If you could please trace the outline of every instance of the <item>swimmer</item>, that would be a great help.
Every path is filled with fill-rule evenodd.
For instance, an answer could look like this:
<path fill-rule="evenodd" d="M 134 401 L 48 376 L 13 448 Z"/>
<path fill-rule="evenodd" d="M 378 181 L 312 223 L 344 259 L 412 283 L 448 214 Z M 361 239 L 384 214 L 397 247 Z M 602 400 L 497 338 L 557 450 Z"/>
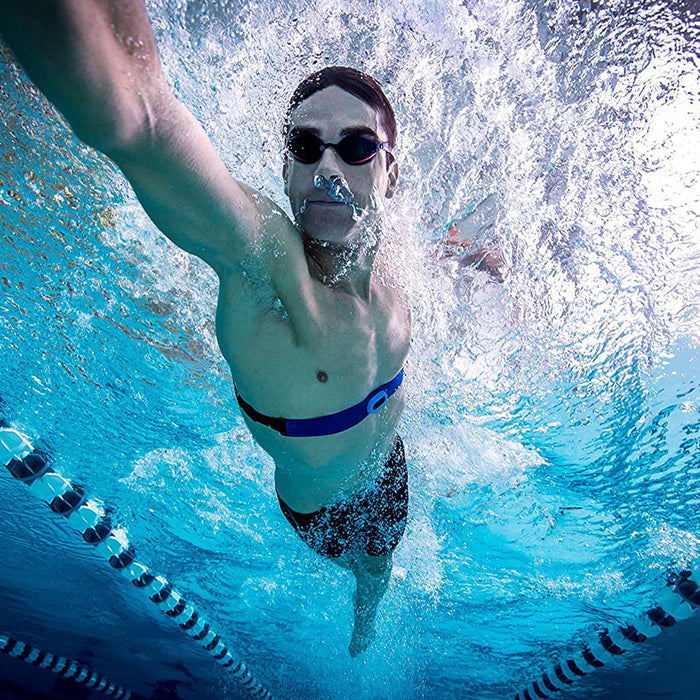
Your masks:
<path fill-rule="evenodd" d="M 376 80 L 351 68 L 327 67 L 304 80 L 293 93 L 284 126 L 285 148 L 282 177 L 293 215 L 292 220 L 275 203 L 231 175 L 198 122 L 174 96 L 165 79 L 143 0 L 7 0 L 0 4 L 0 33 L 33 81 L 55 105 L 81 140 L 108 156 L 122 170 L 152 221 L 174 244 L 210 264 L 220 280 L 215 327 L 220 348 L 231 369 L 237 399 L 253 437 L 275 462 L 275 485 L 282 513 L 306 545 L 354 574 L 354 630 L 348 650 L 353 657 L 365 650 L 374 638 L 376 613 L 391 576 L 392 554 L 405 530 L 408 500 L 407 473 L 403 445 L 395 430 L 404 405 L 403 367 L 410 343 L 410 313 L 405 295 L 379 280 L 374 268 L 382 230 L 382 214 L 397 186 L 398 166 L 391 152 L 397 138 L 393 109 Z"/>

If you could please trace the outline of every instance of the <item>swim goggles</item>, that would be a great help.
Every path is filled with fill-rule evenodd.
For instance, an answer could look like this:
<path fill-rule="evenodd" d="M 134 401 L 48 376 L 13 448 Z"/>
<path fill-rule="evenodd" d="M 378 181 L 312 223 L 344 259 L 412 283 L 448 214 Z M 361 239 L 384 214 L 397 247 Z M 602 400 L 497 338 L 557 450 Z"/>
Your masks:
<path fill-rule="evenodd" d="M 317 162 L 327 148 L 333 148 L 344 162 L 351 165 L 359 165 L 368 162 L 382 149 L 390 153 L 389 142 L 382 142 L 368 134 L 349 134 L 336 144 L 323 142 L 319 137 L 309 131 L 297 131 L 292 133 L 287 142 L 287 149 L 296 161 L 306 164 L 311 164 Z"/>

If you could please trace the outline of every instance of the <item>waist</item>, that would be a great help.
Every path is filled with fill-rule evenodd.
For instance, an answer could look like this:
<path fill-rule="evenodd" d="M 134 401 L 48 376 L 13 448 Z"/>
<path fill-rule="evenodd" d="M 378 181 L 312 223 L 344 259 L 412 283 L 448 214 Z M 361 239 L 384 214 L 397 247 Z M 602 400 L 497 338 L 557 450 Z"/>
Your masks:
<path fill-rule="evenodd" d="M 276 466 L 274 478 L 277 493 L 294 511 L 307 512 L 317 510 L 340 497 L 355 493 L 372 485 L 384 472 L 386 463 L 395 447 L 396 437 L 396 422 L 391 420 L 392 428 L 387 425 L 385 430 L 365 436 L 364 426 L 360 425 L 340 435 L 322 442 L 317 440 L 296 440 L 288 444 L 293 452 L 279 453 L 273 457 Z M 316 448 L 328 444 L 328 450 L 310 452 L 299 450 L 300 444 L 312 443 Z M 285 439 L 277 436 L 277 440 Z"/>
<path fill-rule="evenodd" d="M 403 381 L 404 372 L 402 368 L 397 375 L 388 382 L 379 386 L 361 401 L 341 411 L 312 418 L 288 418 L 265 415 L 258 411 L 241 397 L 234 385 L 236 397 L 240 407 L 251 420 L 271 428 L 284 437 L 318 437 L 332 435 L 343 432 L 357 425 L 370 415 L 377 413 L 385 406 L 389 399 L 398 389 Z"/>
<path fill-rule="evenodd" d="M 391 450 L 386 459 L 367 482 L 352 489 L 342 489 L 337 492 L 328 500 L 314 509 L 296 510 L 290 506 L 276 487 L 276 494 L 282 511 L 289 518 L 290 514 L 295 520 L 303 522 L 331 507 L 341 504 L 347 504 L 358 501 L 375 492 L 382 492 L 401 480 L 402 473 L 406 473 L 406 462 L 403 442 L 400 436 L 396 436 Z"/>

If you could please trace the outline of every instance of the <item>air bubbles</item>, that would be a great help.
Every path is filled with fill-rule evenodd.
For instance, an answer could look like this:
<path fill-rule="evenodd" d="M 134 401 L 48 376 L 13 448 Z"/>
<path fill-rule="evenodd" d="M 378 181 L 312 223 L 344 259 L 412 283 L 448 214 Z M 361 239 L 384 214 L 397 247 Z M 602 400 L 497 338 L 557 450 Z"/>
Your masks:
<path fill-rule="evenodd" d="M 352 206 L 355 202 L 355 198 L 347 182 L 342 176 L 336 175 L 331 175 L 327 177 L 320 174 L 315 174 L 313 180 L 314 187 L 324 192 L 334 200 L 334 201 Z"/>

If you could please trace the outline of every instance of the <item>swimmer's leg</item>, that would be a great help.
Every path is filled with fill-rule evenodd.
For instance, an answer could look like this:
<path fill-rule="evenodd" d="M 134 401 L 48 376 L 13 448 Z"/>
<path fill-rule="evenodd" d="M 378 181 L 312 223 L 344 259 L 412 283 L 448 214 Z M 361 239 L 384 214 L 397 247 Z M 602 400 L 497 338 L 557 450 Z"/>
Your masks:
<path fill-rule="evenodd" d="M 368 648 L 375 639 L 375 620 L 379 604 L 387 590 L 392 568 L 392 555 L 373 556 L 362 552 L 355 552 L 335 561 L 339 565 L 350 570 L 354 574 L 356 581 L 356 591 L 353 598 L 354 608 L 354 623 L 353 632 L 349 648 L 349 652 L 353 658 Z"/>

